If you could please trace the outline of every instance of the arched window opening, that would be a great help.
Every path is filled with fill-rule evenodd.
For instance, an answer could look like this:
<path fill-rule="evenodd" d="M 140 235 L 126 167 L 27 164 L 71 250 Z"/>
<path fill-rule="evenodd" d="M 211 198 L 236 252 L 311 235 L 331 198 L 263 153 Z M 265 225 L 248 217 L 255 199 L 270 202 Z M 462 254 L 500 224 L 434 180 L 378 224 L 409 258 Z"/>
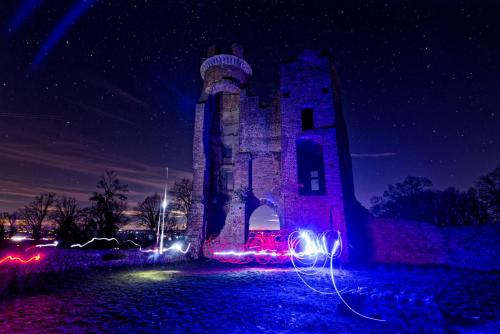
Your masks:
<path fill-rule="evenodd" d="M 265 231 L 280 230 L 280 223 L 278 215 L 274 209 L 267 205 L 261 205 L 254 210 L 250 217 L 249 226 L 249 231 Z"/>

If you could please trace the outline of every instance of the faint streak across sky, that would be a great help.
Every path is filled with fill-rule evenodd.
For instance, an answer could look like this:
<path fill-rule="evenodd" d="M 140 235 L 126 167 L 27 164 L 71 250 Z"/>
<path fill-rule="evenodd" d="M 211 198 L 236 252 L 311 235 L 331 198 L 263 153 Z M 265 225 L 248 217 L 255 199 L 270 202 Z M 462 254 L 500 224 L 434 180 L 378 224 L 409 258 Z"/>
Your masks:
<path fill-rule="evenodd" d="M 70 103 L 87 112 L 89 112 L 97 115 L 103 117 L 116 121 L 128 124 L 129 125 L 136 125 L 133 122 L 125 118 L 106 111 L 101 108 L 94 107 L 80 102 L 74 101 L 70 99 L 62 97 L 62 99 Z"/>
<path fill-rule="evenodd" d="M 60 117 L 56 115 L 44 114 L 28 114 L 18 113 L 4 112 L 0 112 L 0 118 L 22 118 L 27 119 L 48 120 L 53 120 L 62 121 L 64 120 Z"/>
<path fill-rule="evenodd" d="M 396 156 L 397 154 L 398 153 L 390 152 L 384 152 L 382 153 L 351 153 L 351 157 L 354 158 L 382 158 Z"/>
<path fill-rule="evenodd" d="M 42 46 L 36 55 L 34 60 L 30 68 L 33 70 L 37 68 L 43 61 L 46 56 L 48 55 L 51 50 L 63 36 L 69 27 L 77 21 L 92 5 L 96 0 L 78 0 L 77 2 L 57 24 L 52 31 L 48 38 L 44 42 Z"/>

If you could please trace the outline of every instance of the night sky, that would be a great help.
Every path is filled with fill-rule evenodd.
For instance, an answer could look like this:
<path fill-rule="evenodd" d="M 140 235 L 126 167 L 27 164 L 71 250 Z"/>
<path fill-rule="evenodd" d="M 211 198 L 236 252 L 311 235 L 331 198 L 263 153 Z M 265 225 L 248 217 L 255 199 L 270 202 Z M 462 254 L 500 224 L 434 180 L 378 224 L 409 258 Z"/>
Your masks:
<path fill-rule="evenodd" d="M 463 188 L 470 187 L 477 177 L 493 169 L 500 159 L 500 1 L 361 1 L 200 1 L 97 1 L 0 0 L 0 211 L 17 209 L 40 192 L 52 191 L 87 200 L 103 170 L 114 169 L 130 188 L 130 203 L 134 204 L 145 196 L 163 188 L 166 165 L 171 169 L 171 181 L 191 174 L 192 136 L 195 104 L 202 90 L 199 66 L 208 46 L 214 43 L 226 48 L 236 41 L 245 46 L 245 57 L 254 70 L 251 90 L 265 101 L 278 89 L 279 62 L 307 48 L 333 50 L 342 82 L 344 111 L 348 126 L 357 198 L 367 206 L 371 196 L 379 195 L 388 184 L 401 180 L 407 175 L 428 176 L 438 188 L 453 185 Z"/>

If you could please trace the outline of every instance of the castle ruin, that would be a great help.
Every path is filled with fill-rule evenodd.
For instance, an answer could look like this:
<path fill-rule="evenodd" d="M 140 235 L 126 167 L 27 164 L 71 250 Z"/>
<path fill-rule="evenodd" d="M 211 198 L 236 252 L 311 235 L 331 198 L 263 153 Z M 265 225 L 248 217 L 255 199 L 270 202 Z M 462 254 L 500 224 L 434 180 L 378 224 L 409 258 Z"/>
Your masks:
<path fill-rule="evenodd" d="M 210 47 L 200 69 L 203 85 L 201 96 L 196 108 L 193 149 L 193 204 L 187 231 L 193 257 L 209 256 L 204 245 L 209 238 L 216 239 L 237 249 L 245 245 L 256 211 L 263 207 L 275 213 L 278 228 L 283 231 L 292 231 L 298 229 L 309 229 L 318 233 L 328 230 L 340 230 L 344 245 L 350 245 L 353 232 L 349 225 L 353 224 L 357 205 L 354 195 L 351 164 L 346 127 L 342 112 L 340 97 L 339 80 L 329 54 L 325 52 L 305 51 L 296 58 L 282 64 L 280 70 L 280 87 L 276 98 L 268 105 L 260 104 L 259 97 L 250 95 L 248 89 L 253 70 L 244 58 L 242 47 L 234 43 L 230 52 L 222 53 L 215 47 Z M 343 260 L 349 260 L 349 247 L 344 247 Z"/>

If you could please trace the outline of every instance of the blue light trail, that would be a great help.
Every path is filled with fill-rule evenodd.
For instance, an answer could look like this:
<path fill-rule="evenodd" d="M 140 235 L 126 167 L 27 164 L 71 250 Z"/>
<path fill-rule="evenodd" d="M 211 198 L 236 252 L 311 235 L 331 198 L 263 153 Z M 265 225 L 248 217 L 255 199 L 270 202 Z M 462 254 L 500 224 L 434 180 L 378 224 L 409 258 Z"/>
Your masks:
<path fill-rule="evenodd" d="M 63 36 L 71 25 L 75 23 L 93 4 L 97 0 L 79 0 L 66 14 L 57 24 L 54 28 L 49 36 L 44 42 L 42 46 L 36 55 L 34 60 L 30 67 L 33 71 L 41 64 L 45 58 L 50 52 L 51 50 Z"/>
<path fill-rule="evenodd" d="M 14 15 L 8 22 L 6 26 L 6 32 L 9 34 L 14 33 L 26 20 L 26 19 L 30 17 L 39 6 L 43 0 L 25 0 L 18 6 Z"/>

